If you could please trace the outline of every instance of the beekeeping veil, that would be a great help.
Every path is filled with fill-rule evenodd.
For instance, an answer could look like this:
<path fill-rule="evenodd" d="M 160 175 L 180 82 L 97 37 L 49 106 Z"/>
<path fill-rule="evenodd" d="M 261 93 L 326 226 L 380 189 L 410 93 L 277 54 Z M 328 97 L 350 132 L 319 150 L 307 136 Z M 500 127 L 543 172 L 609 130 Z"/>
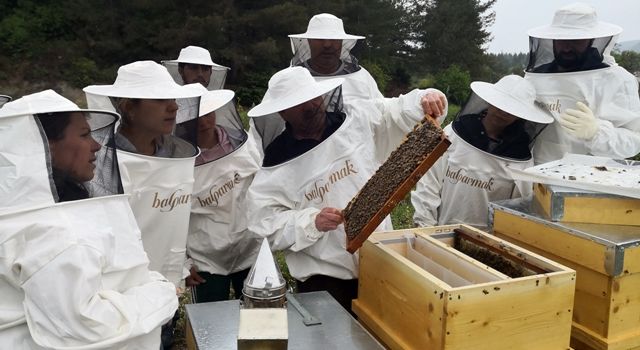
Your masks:
<path fill-rule="evenodd" d="M 74 184 L 85 190 L 88 197 L 95 197 L 122 193 L 122 188 L 113 140 L 114 126 L 119 117 L 116 113 L 102 110 L 81 109 L 75 104 L 51 90 L 48 90 L 26 96 L 4 105 L 0 110 L 0 143 L 1 147 L 0 168 L 0 213 L 5 210 L 50 205 L 61 200 L 58 195 L 59 187 L 65 181 L 74 181 Z M 69 118 L 63 116 L 72 113 L 80 113 L 84 115 L 91 130 L 91 137 L 102 147 L 95 154 L 95 167 L 93 179 L 82 184 L 70 178 L 61 170 L 53 169 L 48 140 L 43 124 L 51 125 Z"/>
<path fill-rule="evenodd" d="M 616 63 L 610 54 L 622 30 L 619 26 L 599 21 L 595 9 L 588 5 L 581 3 L 574 3 L 561 8 L 555 12 L 552 24 L 534 28 L 528 31 L 530 43 L 530 52 L 529 61 L 526 71 L 537 73 L 549 73 L 582 71 L 608 67 Z"/>
<path fill-rule="evenodd" d="M 200 101 L 199 112 L 199 118 L 178 124 L 176 128 L 176 135 L 180 136 L 183 132 L 192 133 L 195 129 L 196 139 L 196 143 L 200 149 L 200 154 L 196 160 L 196 166 L 214 161 L 231 153 L 241 146 L 247 140 L 247 134 L 242 124 L 234 99 L 235 93 L 230 90 L 223 90 L 215 90 L 206 92 L 202 97 Z M 211 140 L 218 140 L 214 145 Z"/>
<path fill-rule="evenodd" d="M 214 63 L 208 50 L 197 46 L 188 46 L 188 47 L 181 49 L 179 56 L 176 60 L 169 60 L 161 62 L 167 69 L 176 82 L 182 85 L 185 85 L 183 79 L 179 72 L 179 67 L 181 63 L 186 64 L 191 64 L 202 65 L 211 67 L 211 74 L 208 86 L 206 88 L 209 90 L 223 89 L 225 84 L 227 73 L 230 68 Z"/>
<path fill-rule="evenodd" d="M 261 138 L 263 150 L 267 150 L 270 144 L 281 134 L 285 132 L 286 124 L 284 119 L 280 116 L 279 112 L 294 107 L 322 95 L 324 102 L 319 108 L 323 108 L 326 113 L 342 113 L 343 106 L 340 86 L 343 82 L 344 78 L 336 78 L 316 82 L 307 69 L 298 66 L 286 68 L 274 74 L 269 81 L 267 90 L 261 102 L 248 112 L 248 116 L 252 117 L 257 131 Z"/>
<path fill-rule="evenodd" d="M 0 95 L 0 108 L 6 103 L 10 101 L 11 101 L 12 98 L 10 96 L 4 95 Z"/>
<path fill-rule="evenodd" d="M 504 77 L 494 84 L 483 82 L 475 82 L 471 83 L 472 94 L 465 105 L 458 114 L 452 125 L 453 131 L 467 143 L 478 150 L 492 155 L 514 160 L 526 160 L 531 159 L 531 151 L 535 139 L 545 125 L 553 122 L 553 117 L 535 104 L 536 92 L 532 84 L 517 75 L 510 75 Z M 504 129 L 502 139 L 495 142 L 489 140 L 482 125 L 482 119 L 486 117 L 489 106 L 490 105 L 519 118 Z"/>
<path fill-rule="evenodd" d="M 357 40 L 366 38 L 362 36 L 352 35 L 345 32 L 342 20 L 334 15 L 324 13 L 313 16 L 309 22 L 307 30 L 305 33 L 289 35 L 294 56 L 291 61 L 291 66 L 303 66 L 311 71 L 313 76 L 322 75 L 310 69 L 309 62 L 311 58 L 311 51 L 308 40 L 313 39 L 342 40 L 342 48 L 340 54 L 341 65 L 335 73 L 329 75 L 339 75 L 353 73 L 361 69 L 357 60 L 350 52 L 356 46 Z"/>
<path fill-rule="evenodd" d="M 183 264 L 186 257 L 185 251 L 190 209 L 190 199 L 194 182 L 193 171 L 197 150 L 196 129 L 182 130 L 180 137 L 172 135 L 162 135 L 166 145 L 169 141 L 173 147 L 170 157 L 150 156 L 118 150 L 118 159 L 120 167 L 124 192 L 130 195 L 130 203 L 141 231 L 143 244 L 150 261 L 150 269 L 158 271 L 178 286 L 183 276 Z M 90 86 L 84 88 L 89 106 L 101 106 L 116 110 L 121 103 L 121 99 L 175 99 L 179 107 L 176 118 L 177 124 L 183 124 L 195 120 L 198 116 L 200 97 L 206 90 L 200 84 L 178 85 L 163 66 L 151 61 L 139 61 L 120 67 L 115 81 L 113 85 Z"/>

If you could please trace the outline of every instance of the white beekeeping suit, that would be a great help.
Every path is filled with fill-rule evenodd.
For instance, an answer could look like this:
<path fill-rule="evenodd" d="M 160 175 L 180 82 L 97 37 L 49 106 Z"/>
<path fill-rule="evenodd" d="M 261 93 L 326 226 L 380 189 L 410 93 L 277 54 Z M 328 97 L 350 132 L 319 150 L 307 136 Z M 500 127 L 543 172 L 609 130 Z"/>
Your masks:
<path fill-rule="evenodd" d="M 248 147 L 247 136 L 235 107 L 234 92 L 229 90 L 214 90 L 203 95 L 200 104 L 200 117 L 196 120 L 178 125 L 179 130 L 197 129 L 197 143 L 201 152 L 196 160 L 195 173 L 187 247 L 188 256 L 192 259 L 197 271 L 224 276 L 249 269 L 255 260 L 260 246 L 259 238 L 248 230 L 247 205 L 247 190 L 260 166 L 260 158 L 253 147 Z M 207 300 L 205 295 L 200 294 L 196 285 L 196 301 Z M 215 136 L 216 143 L 207 143 L 211 136 Z M 240 296 L 240 290 L 236 290 L 236 296 Z"/>
<path fill-rule="evenodd" d="M 148 270 L 148 261 L 140 240 L 140 233 L 125 195 L 109 195 L 121 191 L 112 145 L 114 125 L 118 117 L 115 113 L 96 110 L 81 110 L 74 103 L 48 90 L 21 98 L 4 106 L 0 111 L 0 183 L 0 223 L 0 311 L 0 338 L 4 349 L 158 349 L 160 345 L 160 326 L 172 317 L 178 305 L 174 286 L 158 273 Z M 58 202 L 62 197 L 50 146 L 56 139 L 48 139 L 46 124 L 54 124 L 68 115 L 85 117 L 90 132 L 90 136 L 101 148 L 92 156 L 96 166 L 107 171 L 104 175 L 97 170 L 91 181 L 80 184 L 88 190 L 85 199 Z M 65 127 L 64 139 L 70 133 Z M 96 184 L 99 191 L 90 190 Z"/>
<path fill-rule="evenodd" d="M 547 128 L 538 138 L 534 154 L 536 164 L 561 159 L 566 152 L 616 158 L 629 158 L 640 152 L 640 99 L 638 93 L 638 82 L 634 76 L 616 64 L 610 54 L 622 29 L 614 25 L 598 21 L 595 10 L 587 4 L 576 3 L 562 8 L 556 11 L 552 24 L 532 29 L 528 33 L 530 37 L 530 61 L 524 77 L 536 87 L 538 101 L 546 107 L 558 122 Z"/>
<path fill-rule="evenodd" d="M 535 90 L 532 85 L 519 76 L 511 75 L 503 78 L 495 84 L 476 82 L 471 83 L 472 95 L 452 124 L 448 125 L 444 130 L 451 142 L 449 149 L 430 169 L 418 183 L 411 195 L 411 200 L 415 209 L 414 221 L 417 226 L 427 226 L 463 223 L 485 228 L 488 223 L 488 204 L 492 201 L 531 195 L 531 184 L 512 179 L 509 169 L 524 169 L 533 165 L 533 159 L 530 151 L 536 136 L 546 124 L 553 122 L 553 118 L 535 105 Z M 501 139 L 493 140 L 484 127 L 492 123 L 499 123 L 504 126 Z"/>
<path fill-rule="evenodd" d="M 316 215 L 325 207 L 344 208 L 380 165 L 379 154 L 388 154 L 400 143 L 402 138 L 424 116 L 419 101 L 426 92 L 417 90 L 395 99 L 382 99 L 374 101 L 363 101 L 355 105 L 346 105 L 342 112 L 338 86 L 345 80 L 339 78 L 316 82 L 307 70 L 300 67 L 291 67 L 277 73 L 271 78 L 268 89 L 261 104 L 252 109 L 248 115 L 265 128 L 259 128 L 265 147 L 265 156 L 263 166 L 256 175 L 248 193 L 250 229 L 261 236 L 268 237 L 274 250 L 285 250 L 288 267 L 293 277 L 301 281 L 318 274 L 345 280 L 358 278 L 358 257 L 346 251 L 346 236 L 343 225 L 334 230 L 320 233 L 315 224 Z M 290 132 L 279 113 L 305 102 L 315 101 L 317 97 L 322 97 L 329 129 L 336 129 L 326 139 L 302 153 L 289 159 L 273 150 L 287 149 L 287 144 L 282 142 L 282 136 Z M 388 218 L 378 229 L 391 229 Z"/>
<path fill-rule="evenodd" d="M 124 192 L 130 195 L 130 203 L 142 234 L 142 241 L 150 261 L 150 268 L 161 273 L 178 287 L 182 285 L 182 281 L 187 273 L 183 270 L 186 257 L 186 243 L 189 221 L 194 176 L 193 169 L 198 152 L 192 139 L 184 139 L 169 134 L 161 136 L 161 144 L 153 155 L 140 155 L 133 146 L 118 133 L 116 137 L 117 155 Z M 175 117 L 178 123 L 196 119 L 200 97 L 206 90 L 199 84 L 177 85 L 163 66 L 150 61 L 139 61 L 120 67 L 118 71 L 118 75 L 113 85 L 97 85 L 84 87 L 89 107 L 98 106 L 115 111 L 124 99 L 145 100 L 176 100 L 179 108 Z"/>
<path fill-rule="evenodd" d="M 187 46 L 181 50 L 177 59 L 173 60 L 167 60 L 161 62 L 167 69 L 175 81 L 182 85 L 186 85 L 179 71 L 180 64 L 190 64 L 211 67 L 211 73 L 209 79 L 209 83 L 205 87 L 209 90 L 223 89 L 225 84 L 227 74 L 230 69 L 231 68 L 214 63 L 208 50 L 204 48 L 196 46 Z"/>

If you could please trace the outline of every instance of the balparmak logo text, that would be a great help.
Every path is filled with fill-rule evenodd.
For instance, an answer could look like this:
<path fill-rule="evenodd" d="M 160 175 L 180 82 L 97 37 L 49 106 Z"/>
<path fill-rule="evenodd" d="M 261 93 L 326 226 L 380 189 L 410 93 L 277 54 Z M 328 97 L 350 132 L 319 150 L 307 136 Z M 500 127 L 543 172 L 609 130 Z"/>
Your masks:
<path fill-rule="evenodd" d="M 329 175 L 328 179 L 320 179 L 315 181 L 311 190 L 305 193 L 305 197 L 307 201 L 317 201 L 317 203 L 321 203 L 324 201 L 325 195 L 331 191 L 332 185 L 340 181 L 353 174 L 357 174 L 358 172 L 354 167 L 353 163 L 350 162 L 350 160 L 346 160 L 343 167 L 333 172 Z"/>
<path fill-rule="evenodd" d="M 165 198 L 161 198 L 158 192 L 154 193 L 154 198 L 152 204 L 152 208 L 158 208 L 162 212 L 168 212 L 172 211 L 176 207 L 185 204 L 189 205 L 191 198 L 191 194 L 183 194 L 183 189 L 176 189 L 169 197 Z"/>
<path fill-rule="evenodd" d="M 196 198 L 201 207 L 205 207 L 210 206 L 217 207 L 221 198 L 232 191 L 236 185 L 241 182 L 240 175 L 236 172 L 233 179 L 230 179 L 222 184 L 222 186 L 215 185 L 211 186 L 209 190 L 207 195 L 201 197 L 196 195 Z"/>

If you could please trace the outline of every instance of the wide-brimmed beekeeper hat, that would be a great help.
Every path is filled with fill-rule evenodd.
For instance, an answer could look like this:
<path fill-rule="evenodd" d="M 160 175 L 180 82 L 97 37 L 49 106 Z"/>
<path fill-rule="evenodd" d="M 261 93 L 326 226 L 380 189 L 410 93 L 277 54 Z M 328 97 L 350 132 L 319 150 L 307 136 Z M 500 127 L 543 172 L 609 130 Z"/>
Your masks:
<path fill-rule="evenodd" d="M 536 92 L 534 86 L 522 77 L 515 75 L 509 75 L 504 77 L 494 84 L 483 82 L 471 82 L 471 88 L 475 94 L 486 102 L 506 112 L 523 119 L 538 123 L 547 124 L 552 123 L 555 119 L 535 104 Z"/>
<path fill-rule="evenodd" d="M 329 79 L 318 82 L 313 78 L 307 69 L 299 66 L 284 69 L 274 74 L 270 79 L 268 84 L 268 88 L 260 104 L 251 109 L 248 113 L 248 117 L 258 117 L 276 113 L 303 103 L 332 91 L 344 82 L 344 78 L 337 78 Z"/>
<path fill-rule="evenodd" d="M 34 115 L 46 113 L 58 113 L 71 112 L 88 113 L 92 115 L 98 114 L 103 115 L 108 115 L 108 118 L 100 118 L 109 123 L 119 120 L 119 114 L 111 111 L 94 109 L 81 109 L 76 104 L 64 97 L 49 89 L 23 97 L 14 101 L 5 104 L 0 110 L 0 118 L 24 115 Z M 95 117 L 88 120 L 92 130 L 96 128 L 104 126 L 105 121 L 94 126 L 92 122 L 97 122 Z"/>
<path fill-rule="evenodd" d="M 616 25 L 604 22 L 598 21 L 597 15 L 594 8 L 584 3 L 574 3 L 558 9 L 555 13 L 551 24 L 530 29 L 527 33 L 530 37 L 545 39 L 564 40 L 571 40 L 586 39 L 606 37 L 617 35 L 622 32 L 622 28 Z"/>
<path fill-rule="evenodd" d="M 203 116 L 211 112 L 215 111 L 224 106 L 228 103 L 234 98 L 235 94 L 233 90 L 220 89 L 222 90 L 214 90 L 206 92 L 200 99 L 199 116 Z"/>
<path fill-rule="evenodd" d="M 364 36 L 352 35 L 345 32 L 342 20 L 331 14 L 323 13 L 314 16 L 310 19 L 306 33 L 288 35 L 290 38 L 315 39 L 352 40 L 362 39 L 366 38 Z"/>
<path fill-rule="evenodd" d="M 176 83 L 164 66 L 152 61 L 138 61 L 119 67 L 116 79 L 114 83 L 110 85 L 92 85 L 86 87 L 82 90 L 89 94 L 104 96 L 124 98 L 155 99 L 167 99 L 188 98 L 201 96 L 204 91 L 199 83 L 190 84 L 182 86 Z"/>
<path fill-rule="evenodd" d="M 203 65 L 207 66 L 211 66 L 215 69 L 223 69 L 228 70 L 231 68 L 224 66 L 220 65 L 213 62 L 210 52 L 206 49 L 198 46 L 186 46 L 188 47 L 182 48 L 177 59 L 175 60 L 166 60 L 161 63 L 167 63 L 176 64 L 180 63 L 193 64 Z"/>

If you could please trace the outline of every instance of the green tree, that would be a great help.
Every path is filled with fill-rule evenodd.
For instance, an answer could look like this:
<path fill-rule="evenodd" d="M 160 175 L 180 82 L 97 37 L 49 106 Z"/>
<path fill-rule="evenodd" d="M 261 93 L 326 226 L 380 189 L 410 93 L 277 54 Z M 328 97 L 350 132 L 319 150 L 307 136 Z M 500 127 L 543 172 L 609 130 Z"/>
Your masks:
<path fill-rule="evenodd" d="M 496 0 L 421 0 L 407 6 L 414 15 L 414 29 L 416 33 L 416 41 L 419 47 L 418 56 L 430 72 L 438 72 L 454 64 L 471 73 L 474 78 L 481 76 L 485 59 L 485 45 L 490 41 L 490 33 L 487 28 L 494 22 L 495 13 L 490 10 Z"/>
<path fill-rule="evenodd" d="M 437 74 L 436 75 L 434 81 L 434 87 L 442 91 L 448 98 L 450 102 L 458 105 L 462 105 L 468 97 L 470 90 L 471 77 L 468 71 L 463 70 L 462 68 L 454 64 Z"/>
<path fill-rule="evenodd" d="M 627 70 L 632 73 L 640 73 L 640 53 L 633 51 L 624 51 L 620 53 L 614 52 L 612 53 L 618 64 Z"/>

